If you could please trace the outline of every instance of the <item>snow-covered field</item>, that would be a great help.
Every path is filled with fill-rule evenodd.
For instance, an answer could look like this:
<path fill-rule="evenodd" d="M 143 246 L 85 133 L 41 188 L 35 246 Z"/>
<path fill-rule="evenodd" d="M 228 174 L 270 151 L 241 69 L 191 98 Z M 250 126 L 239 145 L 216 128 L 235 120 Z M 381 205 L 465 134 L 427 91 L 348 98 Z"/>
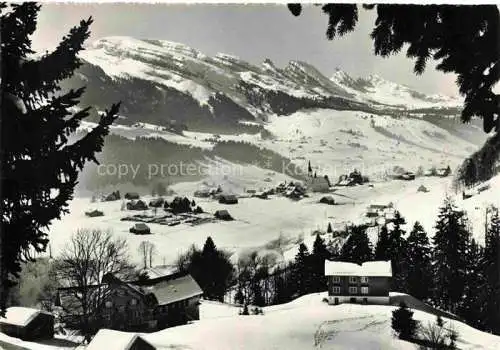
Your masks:
<path fill-rule="evenodd" d="M 319 293 L 305 296 L 287 304 L 263 308 L 264 315 L 238 316 L 237 312 L 238 308 L 223 304 L 201 303 L 201 320 L 193 324 L 168 329 L 143 336 L 151 343 L 161 349 L 231 350 L 238 349 L 264 350 L 277 349 L 297 350 L 316 349 L 345 349 L 382 350 L 419 349 L 416 345 L 395 338 L 390 325 L 391 313 L 396 307 L 384 306 L 345 304 L 332 307 L 322 302 L 327 293 Z M 457 344 L 459 349 L 483 349 L 493 350 L 500 349 L 500 337 L 481 332 L 460 322 L 444 319 L 460 334 Z M 424 324 L 435 321 L 435 315 L 415 310 L 414 317 Z"/>
<path fill-rule="evenodd" d="M 287 304 L 277 305 L 263 308 L 263 315 L 253 315 L 245 316 L 239 315 L 240 308 L 232 305 L 203 300 L 200 306 L 200 320 L 188 325 L 170 328 L 153 333 L 141 335 L 160 350 L 174 349 L 193 350 L 303 350 L 312 349 L 359 350 L 417 350 L 417 345 L 397 339 L 391 329 L 391 312 L 397 307 L 391 306 L 343 304 L 334 307 L 322 301 L 327 293 L 316 293 L 301 297 Z M 456 330 L 459 335 L 457 343 L 458 348 L 464 350 L 500 350 L 500 337 L 479 331 L 460 322 L 444 318 L 445 326 Z M 48 344 L 26 342 L 0 333 L 0 347 L 5 345 L 6 349 L 54 350 L 69 349 L 68 342 L 54 340 Z M 413 309 L 415 318 L 424 326 L 435 321 L 436 315 Z M 85 349 L 81 345 L 78 349 Z"/>
<path fill-rule="evenodd" d="M 396 118 L 353 111 L 340 111 L 320 109 L 300 111 L 285 117 L 269 116 L 269 121 L 263 126 L 274 135 L 274 139 L 262 139 L 260 134 L 220 135 L 219 140 L 224 141 L 230 140 L 247 142 L 273 151 L 291 160 L 299 167 L 306 168 L 309 160 L 317 172 L 336 180 L 341 175 L 356 168 L 366 175 L 381 178 L 396 165 L 415 172 L 419 166 L 426 168 L 433 166 L 441 167 L 449 165 L 453 168 L 459 165 L 463 159 L 479 148 L 480 144 L 474 144 L 448 131 L 422 119 Z M 187 131 L 182 135 L 164 131 L 158 126 L 143 123 L 140 127 L 133 127 L 118 125 L 112 127 L 111 132 L 128 138 L 145 137 L 159 137 L 174 143 L 209 149 L 213 147 L 213 135 L 209 133 Z M 92 123 L 85 123 L 84 128 L 92 127 Z"/>
<path fill-rule="evenodd" d="M 131 256 L 135 262 L 140 262 L 140 256 L 137 250 L 139 243 L 147 239 L 156 245 L 158 253 L 155 259 L 155 264 L 170 263 L 181 253 L 187 250 L 191 244 L 202 246 L 207 236 L 211 236 L 219 247 L 238 253 L 250 249 L 264 250 L 266 244 L 282 235 L 292 240 L 302 237 L 307 245 L 312 248 L 314 230 L 326 231 L 328 223 L 342 225 L 348 222 L 359 223 L 363 222 L 367 206 L 371 204 L 387 204 L 392 202 L 407 220 L 409 229 L 418 219 L 432 238 L 439 207 L 447 194 L 453 195 L 450 189 L 451 178 L 439 178 L 423 177 L 413 181 L 391 181 L 375 183 L 372 188 L 367 185 L 345 188 L 338 188 L 332 194 L 338 204 L 332 206 L 318 203 L 323 194 L 316 193 L 300 201 L 293 201 L 284 197 L 272 196 L 267 200 L 255 198 L 240 198 L 238 204 L 224 205 L 210 199 L 195 198 L 196 202 L 208 213 L 213 213 L 219 209 L 227 209 L 236 220 L 227 222 L 221 221 L 193 226 L 182 224 L 174 227 L 156 224 L 149 224 L 153 234 L 146 236 L 139 236 L 129 233 L 132 222 L 120 221 L 121 217 L 142 212 L 120 211 L 121 201 L 91 203 L 89 198 L 77 198 L 72 201 L 70 207 L 70 214 L 52 225 L 49 236 L 53 255 L 57 254 L 75 231 L 80 228 L 99 228 L 105 230 L 112 230 L 116 236 L 124 238 L 128 241 Z M 486 207 L 489 203 L 500 205 L 500 176 L 492 179 L 490 189 L 467 200 L 462 200 L 460 196 L 455 196 L 457 205 L 467 211 L 471 220 L 474 235 L 480 242 L 484 237 L 484 216 Z M 176 192 L 191 198 L 194 191 L 199 188 L 200 183 L 180 183 L 172 187 Z M 93 209 L 103 210 L 105 216 L 90 218 L 85 216 L 84 212 Z M 291 259 L 295 255 L 297 245 L 291 244 L 284 253 L 284 259 Z M 417 192 L 417 188 L 422 184 L 429 189 L 429 193 Z M 143 197 L 147 202 L 150 197 Z"/>

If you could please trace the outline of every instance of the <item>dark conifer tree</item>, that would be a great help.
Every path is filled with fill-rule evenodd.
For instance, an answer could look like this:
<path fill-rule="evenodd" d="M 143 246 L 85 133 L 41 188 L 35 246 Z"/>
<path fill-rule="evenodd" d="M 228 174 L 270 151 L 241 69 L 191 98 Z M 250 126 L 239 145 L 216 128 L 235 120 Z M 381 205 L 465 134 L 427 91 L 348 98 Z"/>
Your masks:
<path fill-rule="evenodd" d="M 491 214 L 485 237 L 484 260 L 482 264 L 485 278 L 485 286 L 486 290 L 485 303 L 485 312 L 484 317 L 487 330 L 494 332 L 496 334 L 500 334 L 500 220 L 498 208 L 491 207 L 489 210 Z"/>
<path fill-rule="evenodd" d="M 402 339 L 409 340 L 415 337 L 418 327 L 418 322 L 413 319 L 413 312 L 408 309 L 407 305 L 403 302 L 401 302 L 400 307 L 392 312 L 391 324 L 392 328 L 401 340 Z"/>
<path fill-rule="evenodd" d="M 401 226 L 406 223 L 404 218 L 401 215 L 399 211 L 395 211 L 395 216 L 392 222 L 393 227 L 389 234 L 388 248 L 387 255 L 391 261 L 392 271 L 393 272 L 392 285 L 393 290 L 397 290 L 403 292 L 407 292 L 407 280 L 406 276 L 407 272 L 407 266 L 405 266 L 405 261 L 404 257 L 407 249 L 406 245 L 406 241 L 404 237 L 405 232 Z"/>
<path fill-rule="evenodd" d="M 317 292 L 326 290 L 327 286 L 327 281 L 326 277 L 324 273 L 325 261 L 330 258 L 330 254 L 323 239 L 317 234 L 313 245 L 313 249 L 311 257 L 312 267 L 312 287 L 313 291 Z"/>
<path fill-rule="evenodd" d="M 434 273 L 435 277 L 434 286 L 433 300 L 436 305 L 454 313 L 462 300 L 465 290 L 467 263 L 467 253 L 471 235 L 467 227 L 468 222 L 465 212 L 458 210 L 450 198 L 446 198 L 443 205 L 440 210 L 435 228 L 436 232 L 433 239 L 434 246 L 433 255 Z"/>
<path fill-rule="evenodd" d="M 327 228 L 327 233 L 333 233 L 333 231 L 331 223 L 329 221 Z"/>
<path fill-rule="evenodd" d="M 378 236 L 377 244 L 376 244 L 374 256 L 375 260 L 381 260 L 386 261 L 391 259 L 390 252 L 391 254 L 389 235 L 389 233 L 386 225 L 383 225 L 380 229 Z"/>
<path fill-rule="evenodd" d="M 371 244 L 366 233 L 366 228 L 363 226 L 353 226 L 350 230 L 349 236 L 343 246 L 342 246 L 339 259 L 342 261 L 355 263 L 360 264 L 366 261 L 371 261 L 373 256 Z"/>
<path fill-rule="evenodd" d="M 309 293 L 311 290 L 311 261 L 309 252 L 307 247 L 303 242 L 299 246 L 299 250 L 295 257 L 294 274 L 294 281 L 299 295 L 303 295 Z"/>
<path fill-rule="evenodd" d="M 423 301 L 425 301 L 431 297 L 432 293 L 432 281 L 433 277 L 432 264 L 432 250 L 426 232 L 419 222 L 417 221 L 414 225 L 407 240 L 407 251 L 405 257 L 405 266 L 407 266 L 407 290 L 409 294 Z"/>
<path fill-rule="evenodd" d="M 102 150 L 104 138 L 108 133 L 110 124 L 116 119 L 119 106 L 115 105 L 101 115 L 97 126 L 78 140 L 70 142 L 82 120 L 88 117 L 90 108 L 75 110 L 84 91 L 83 87 L 76 90 L 62 91 L 59 86 L 60 82 L 72 76 L 82 63 L 77 57 L 90 33 L 91 18 L 82 21 L 65 36 L 54 51 L 38 57 L 33 56 L 30 37 L 36 30 L 39 5 L 31 1 L 22 4 L 0 5 L 0 16 L 2 44 L 1 55 L 2 88 L 1 95 L 1 112 L 2 116 L 0 173 L 2 173 L 1 196 L 2 225 L 0 239 L 1 254 L 0 271 L 0 314 L 5 306 L 6 292 L 14 283 L 19 274 L 22 261 L 33 261 L 35 253 L 45 252 L 48 243 L 47 228 L 53 220 L 68 212 L 68 202 L 72 199 L 79 172 L 89 160 L 97 163 L 95 155 Z"/>
<path fill-rule="evenodd" d="M 483 261 L 483 248 L 481 247 L 472 239 L 469 245 L 466 257 L 467 262 L 466 267 L 465 276 L 464 295 L 458 309 L 458 315 L 464 319 L 468 324 L 476 328 L 483 329 L 485 324 L 484 319 L 484 312 L 485 299 L 487 292 L 487 288 L 485 288 L 485 280 L 481 262 Z"/>
<path fill-rule="evenodd" d="M 227 290 L 233 283 L 235 276 L 234 268 L 226 252 L 217 249 L 215 244 L 211 237 L 208 237 L 202 250 L 194 249 L 190 252 L 188 259 L 188 265 L 187 270 L 199 284 L 203 291 L 206 298 L 222 301 L 224 300 L 224 295 Z"/>

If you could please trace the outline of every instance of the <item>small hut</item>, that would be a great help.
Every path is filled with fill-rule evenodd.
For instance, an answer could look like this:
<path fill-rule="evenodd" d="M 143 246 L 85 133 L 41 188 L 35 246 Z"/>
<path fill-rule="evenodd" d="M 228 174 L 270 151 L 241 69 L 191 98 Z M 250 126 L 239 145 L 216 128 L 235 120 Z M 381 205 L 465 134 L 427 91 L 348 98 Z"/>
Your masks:
<path fill-rule="evenodd" d="M 233 194 L 221 194 L 219 197 L 219 203 L 224 204 L 237 204 L 238 202 L 238 198 Z"/>
<path fill-rule="evenodd" d="M 331 196 L 325 196 L 320 199 L 320 203 L 331 205 L 334 205 L 335 203 L 335 201 L 333 197 Z"/>
<path fill-rule="evenodd" d="M 132 227 L 131 227 L 129 231 L 132 233 L 137 234 L 151 234 L 150 228 L 144 223 L 137 223 Z"/>
<path fill-rule="evenodd" d="M 127 192 L 124 196 L 125 199 L 132 200 L 136 200 L 140 198 L 139 194 L 135 192 Z"/>
<path fill-rule="evenodd" d="M 52 339 L 54 334 L 54 316 L 47 312 L 37 309 L 22 307 L 11 307 L 6 310 L 5 317 L 0 317 L 0 331 L 10 336 L 19 338 L 23 340 L 41 340 Z"/>
<path fill-rule="evenodd" d="M 93 211 L 89 211 L 85 212 L 85 215 L 89 217 L 97 217 L 104 216 L 104 213 L 102 211 L 96 210 L 91 210 Z"/>
<path fill-rule="evenodd" d="M 227 210 L 217 210 L 214 215 L 217 219 L 227 221 L 231 221 L 235 219 L 231 216 Z"/>
<path fill-rule="evenodd" d="M 129 202 L 126 205 L 127 210 L 144 210 L 148 209 L 148 207 L 144 201 L 140 200 L 133 200 Z"/>

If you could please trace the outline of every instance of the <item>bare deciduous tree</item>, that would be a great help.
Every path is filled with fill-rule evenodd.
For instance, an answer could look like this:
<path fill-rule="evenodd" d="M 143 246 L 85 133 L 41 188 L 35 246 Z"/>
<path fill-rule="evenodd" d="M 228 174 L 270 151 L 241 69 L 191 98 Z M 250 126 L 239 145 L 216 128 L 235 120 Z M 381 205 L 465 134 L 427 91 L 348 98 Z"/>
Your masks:
<path fill-rule="evenodd" d="M 109 272 L 125 279 L 131 278 L 133 269 L 128 260 L 126 240 L 114 238 L 110 231 L 80 229 L 73 236 L 56 261 L 58 278 L 60 283 L 73 286 L 67 290 L 75 304 L 70 306 L 77 310 L 64 310 L 71 314 L 79 313 L 78 326 L 88 339 L 99 322 L 99 307 L 102 303 L 105 289 L 101 284 L 102 277 Z"/>
<path fill-rule="evenodd" d="M 153 258 L 156 252 L 156 248 L 154 244 L 148 241 L 142 241 L 139 246 L 138 249 L 139 254 L 142 256 L 145 270 L 148 266 L 148 261 L 149 263 L 149 267 L 152 267 Z"/>

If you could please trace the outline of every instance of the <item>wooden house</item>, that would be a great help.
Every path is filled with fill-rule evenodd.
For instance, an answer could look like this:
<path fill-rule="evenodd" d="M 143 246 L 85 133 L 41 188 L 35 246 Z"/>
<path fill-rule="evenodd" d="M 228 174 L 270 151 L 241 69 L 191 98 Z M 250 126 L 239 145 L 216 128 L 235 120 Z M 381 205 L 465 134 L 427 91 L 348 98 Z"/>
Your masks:
<path fill-rule="evenodd" d="M 330 304 L 351 303 L 380 304 L 390 304 L 390 299 L 389 295 L 390 281 L 392 276 L 391 261 L 374 261 L 366 262 L 360 265 L 354 263 L 325 260 L 325 275 L 328 281 L 328 300 Z"/>
<path fill-rule="evenodd" d="M 19 338 L 26 341 L 52 339 L 54 335 L 54 316 L 47 312 L 37 309 L 22 307 L 11 307 L 6 310 L 5 317 L 0 317 L 0 331 L 10 336 Z"/>
<path fill-rule="evenodd" d="M 224 204 L 237 204 L 238 202 L 238 198 L 233 194 L 221 194 L 219 197 L 219 203 Z"/>
<path fill-rule="evenodd" d="M 172 275 L 129 282 L 125 282 L 111 274 L 107 274 L 103 277 L 102 282 L 99 286 L 92 286 L 92 301 L 97 305 L 95 314 L 91 317 L 96 328 L 107 328 L 126 331 L 153 331 L 199 319 L 199 300 L 204 293 L 191 275 L 183 273 L 176 273 Z M 81 314 L 81 306 L 74 297 L 79 291 L 77 287 L 59 288 L 57 304 L 66 312 L 62 319 L 70 325 L 77 321 Z"/>

